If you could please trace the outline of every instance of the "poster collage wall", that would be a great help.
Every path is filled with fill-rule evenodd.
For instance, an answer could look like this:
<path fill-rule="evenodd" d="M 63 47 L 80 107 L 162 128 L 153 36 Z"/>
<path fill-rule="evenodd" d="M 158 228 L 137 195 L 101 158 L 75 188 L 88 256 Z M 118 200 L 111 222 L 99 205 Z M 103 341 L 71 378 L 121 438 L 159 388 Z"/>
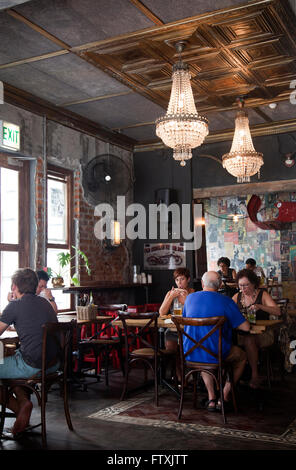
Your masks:
<path fill-rule="evenodd" d="M 289 223 L 289 230 L 263 230 L 258 227 L 248 218 L 247 205 L 251 195 L 238 197 L 225 197 L 205 199 L 204 204 L 206 227 L 206 239 L 208 270 L 217 270 L 217 260 L 222 256 L 228 257 L 231 261 L 231 267 L 238 271 L 245 267 L 245 259 L 254 258 L 263 269 L 267 277 L 277 277 L 279 282 L 291 280 L 296 280 L 296 221 Z M 275 204 L 280 201 L 296 202 L 296 192 L 290 193 L 269 193 L 261 197 L 262 204 L 257 216 L 258 220 L 265 221 L 275 220 L 278 216 Z M 233 221 L 233 214 L 239 215 L 238 223 Z"/>

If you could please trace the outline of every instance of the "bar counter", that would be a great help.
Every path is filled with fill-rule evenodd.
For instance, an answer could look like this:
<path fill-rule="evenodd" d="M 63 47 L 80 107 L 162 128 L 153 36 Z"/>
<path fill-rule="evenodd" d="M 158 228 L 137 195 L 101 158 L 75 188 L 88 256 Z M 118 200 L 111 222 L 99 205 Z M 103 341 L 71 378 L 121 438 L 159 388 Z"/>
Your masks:
<path fill-rule="evenodd" d="M 63 293 L 75 294 L 78 296 L 82 294 L 88 294 L 92 292 L 96 304 L 101 305 L 112 303 L 124 303 L 128 305 L 147 304 L 150 302 L 149 295 L 149 288 L 152 284 L 140 284 L 136 283 L 126 284 L 121 284 L 117 282 L 111 282 L 107 283 L 99 282 L 94 282 L 90 284 L 81 286 L 71 286 L 63 288 Z"/>

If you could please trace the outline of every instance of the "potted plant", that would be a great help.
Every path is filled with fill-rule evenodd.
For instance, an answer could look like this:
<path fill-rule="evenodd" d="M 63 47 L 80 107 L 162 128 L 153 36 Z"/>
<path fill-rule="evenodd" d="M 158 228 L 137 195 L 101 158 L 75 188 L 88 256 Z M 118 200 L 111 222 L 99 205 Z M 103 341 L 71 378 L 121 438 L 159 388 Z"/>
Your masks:
<path fill-rule="evenodd" d="M 74 246 L 71 247 L 75 250 L 75 254 L 73 256 L 69 253 L 62 252 L 58 253 L 57 257 L 60 268 L 57 273 L 50 268 L 47 268 L 47 272 L 52 280 L 53 287 L 63 287 L 64 285 L 63 273 L 65 272 L 65 268 L 70 265 L 72 258 L 73 260 L 77 254 L 79 258 L 79 262 L 81 260 L 81 264 L 79 263 L 78 268 L 85 268 L 88 275 L 91 276 L 91 270 L 89 266 L 89 262 L 87 257 L 84 252 Z M 79 285 L 78 273 L 76 271 L 75 273 L 71 278 L 71 283 L 77 286 Z"/>

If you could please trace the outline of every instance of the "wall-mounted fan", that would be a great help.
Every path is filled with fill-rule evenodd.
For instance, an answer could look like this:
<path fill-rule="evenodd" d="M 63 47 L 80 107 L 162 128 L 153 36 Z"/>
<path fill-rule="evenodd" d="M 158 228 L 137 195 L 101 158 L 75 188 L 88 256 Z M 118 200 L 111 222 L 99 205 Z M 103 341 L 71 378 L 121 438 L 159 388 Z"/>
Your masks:
<path fill-rule="evenodd" d="M 111 154 L 102 154 L 93 158 L 82 170 L 82 184 L 84 191 L 85 198 L 92 204 L 96 205 L 102 203 L 116 204 L 117 196 L 124 196 L 132 186 L 133 181 L 131 168 L 120 158 Z"/>

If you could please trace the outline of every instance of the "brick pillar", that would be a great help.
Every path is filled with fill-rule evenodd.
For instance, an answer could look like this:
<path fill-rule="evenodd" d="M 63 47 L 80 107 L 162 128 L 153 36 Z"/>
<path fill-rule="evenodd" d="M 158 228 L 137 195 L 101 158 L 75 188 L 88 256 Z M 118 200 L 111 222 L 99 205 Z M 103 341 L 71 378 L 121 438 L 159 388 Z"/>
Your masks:
<path fill-rule="evenodd" d="M 45 266 L 46 252 L 46 233 L 44 233 L 45 222 L 47 205 L 46 182 L 46 175 L 44 172 L 44 166 L 43 159 L 39 157 L 36 163 L 35 186 L 35 212 L 36 234 L 36 251 L 35 249 L 36 257 L 36 269 L 39 269 Z"/>

